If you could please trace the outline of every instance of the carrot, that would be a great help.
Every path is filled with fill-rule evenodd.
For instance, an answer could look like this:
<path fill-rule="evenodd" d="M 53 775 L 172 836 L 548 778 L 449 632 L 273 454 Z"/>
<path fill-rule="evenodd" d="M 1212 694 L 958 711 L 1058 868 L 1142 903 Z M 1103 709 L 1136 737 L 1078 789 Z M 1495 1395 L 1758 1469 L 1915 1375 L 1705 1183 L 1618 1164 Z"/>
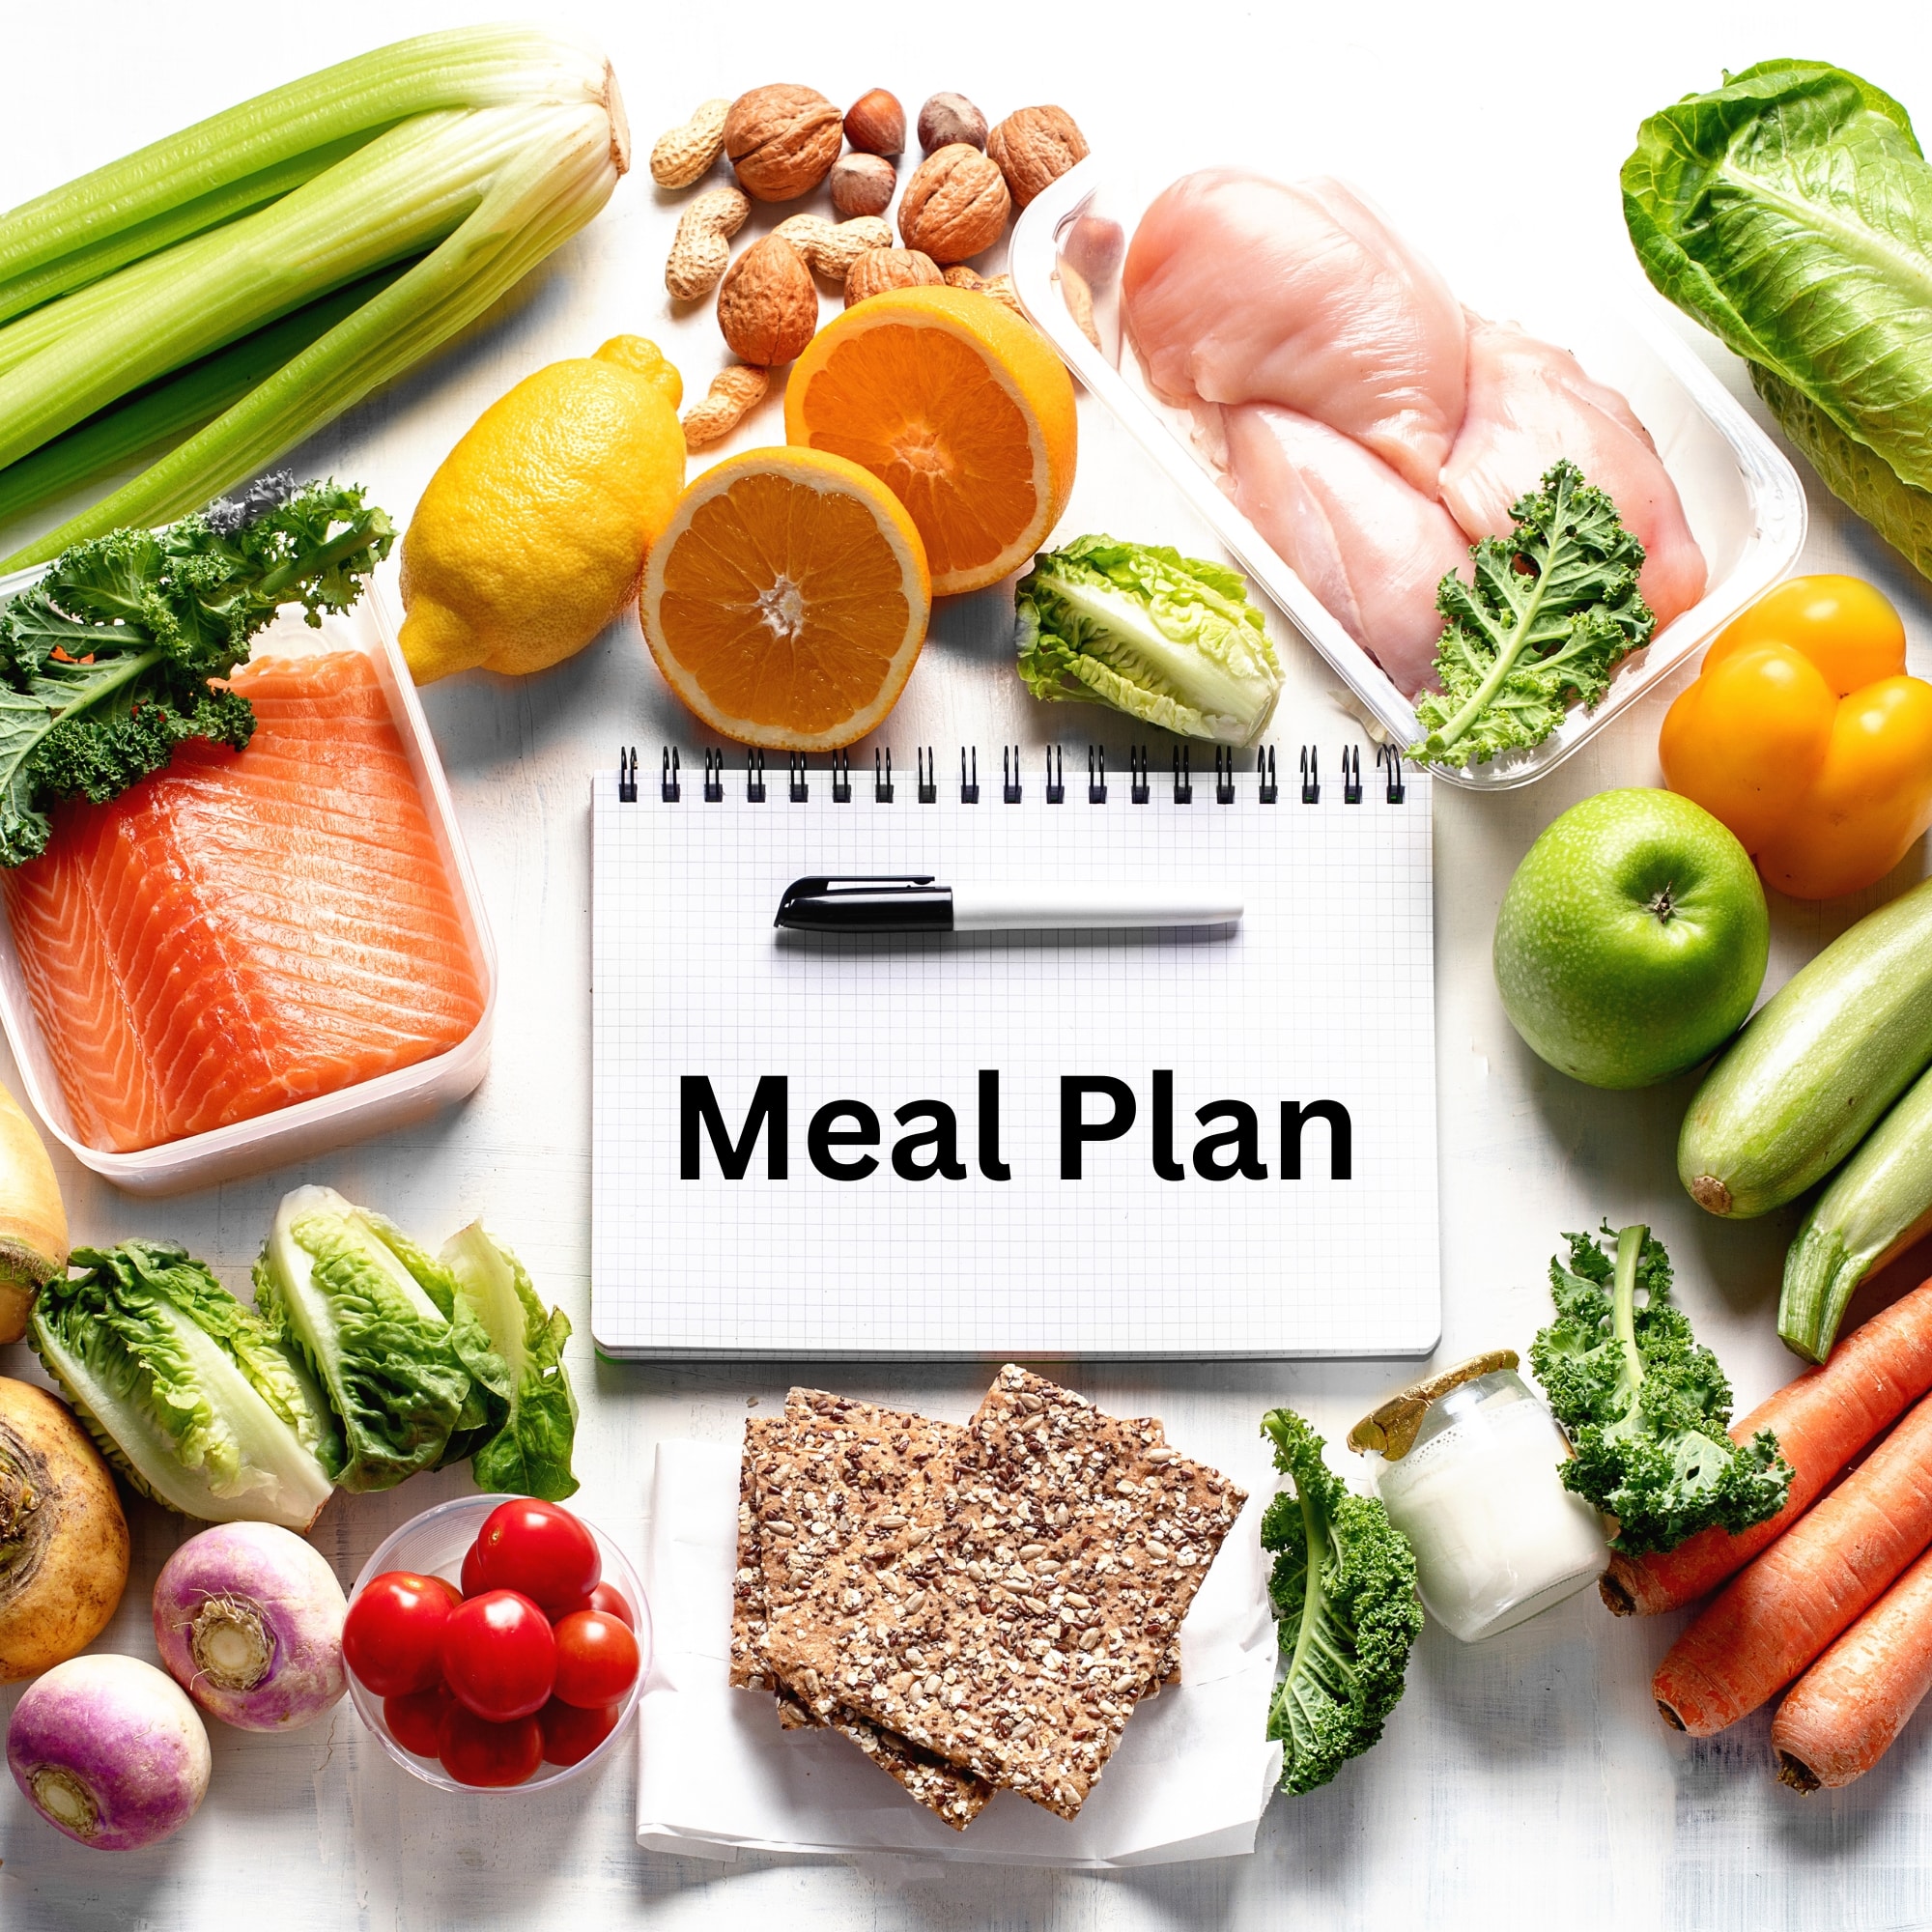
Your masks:
<path fill-rule="evenodd" d="M 1875 1602 L 1932 1540 L 1932 1400 L 1920 1402 L 1861 1466 L 1730 1582 L 1675 1642 L 1653 1677 L 1652 1692 L 1665 1720 L 1699 1737 L 1721 1730 L 1766 1701 L 1820 1656 L 1827 1646 Z"/>
<path fill-rule="evenodd" d="M 1932 1554 L 1926 1554 L 1806 1672 L 1784 1700 L 1772 1724 L 1772 1742 L 1779 1780 L 1804 1792 L 1842 1786 L 1861 1776 L 1884 1754 L 1932 1686 Z"/>
<path fill-rule="evenodd" d="M 1786 1503 L 1777 1515 L 1737 1536 L 1716 1526 L 1700 1531 L 1670 1551 L 1636 1558 L 1614 1552 L 1599 1589 L 1605 1604 L 1617 1615 L 1653 1615 L 1680 1607 L 1713 1589 L 1793 1526 L 1851 1459 L 1932 1388 L 1932 1280 L 1927 1281 L 1844 1337 L 1825 1366 L 1809 1370 L 1774 1394 L 1730 1430 L 1733 1440 L 1746 1441 L 1759 1430 L 1771 1428 L 1795 1473 Z"/>

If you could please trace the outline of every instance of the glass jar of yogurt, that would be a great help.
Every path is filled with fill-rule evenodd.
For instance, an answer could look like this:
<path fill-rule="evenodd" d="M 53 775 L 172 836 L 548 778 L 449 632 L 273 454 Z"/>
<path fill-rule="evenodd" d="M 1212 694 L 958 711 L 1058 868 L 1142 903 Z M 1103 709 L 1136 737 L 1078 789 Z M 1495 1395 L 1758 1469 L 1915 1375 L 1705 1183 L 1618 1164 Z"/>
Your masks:
<path fill-rule="evenodd" d="M 1597 1511 L 1562 1486 L 1559 1471 L 1570 1446 L 1548 1407 L 1519 1375 L 1516 1351 L 1498 1350 L 1473 1359 L 1392 1397 L 1350 1433 L 1350 1445 L 1374 1457 L 1376 1489 L 1393 1522 L 1408 1537 L 1416 1556 L 1419 1591 L 1428 1613 L 1464 1642 L 1475 1642 L 1517 1626 L 1584 1588 L 1605 1571 L 1609 1549 Z"/>

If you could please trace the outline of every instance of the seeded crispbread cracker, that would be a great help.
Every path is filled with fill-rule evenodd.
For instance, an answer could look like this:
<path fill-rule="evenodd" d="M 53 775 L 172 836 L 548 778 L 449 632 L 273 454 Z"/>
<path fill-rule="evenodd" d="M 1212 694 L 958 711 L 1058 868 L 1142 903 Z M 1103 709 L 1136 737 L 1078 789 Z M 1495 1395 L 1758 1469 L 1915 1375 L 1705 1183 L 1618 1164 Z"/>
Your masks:
<path fill-rule="evenodd" d="M 780 1721 L 786 1729 L 824 1722 L 840 1731 L 919 1801 L 955 1830 L 963 1830 L 991 1799 L 990 1786 L 860 1715 L 829 1702 L 815 1712 L 792 1692 L 759 1654 L 760 1635 L 771 1607 L 796 1600 L 832 1544 L 894 1534 L 904 1525 L 903 1498 L 924 1481 L 926 1468 L 949 1453 L 958 1427 L 810 1390 L 794 1389 L 783 1413 L 758 1434 L 755 1456 L 749 1425 L 740 1553 L 753 1548 L 759 1566 L 755 1615 L 746 1618 L 747 1668 L 777 1689 Z M 823 1532 L 800 1532 L 813 1511 L 822 1513 Z M 734 1616 L 734 1658 L 739 1627 Z"/>
<path fill-rule="evenodd" d="M 746 1423 L 740 1470 L 737 1548 L 729 1651 L 729 1682 L 734 1688 L 771 1690 L 776 1685 L 754 1645 L 765 1625 L 765 1589 L 760 1543 L 753 1507 L 755 1467 L 767 1452 L 770 1435 L 781 1423 L 781 1418 L 749 1418 Z"/>
<path fill-rule="evenodd" d="M 819 1503 L 799 1531 L 829 1551 L 796 1601 L 770 1605 L 763 1655 L 813 1710 L 854 1709 L 943 1757 L 1069 1818 L 1076 1815 L 1121 1736 L 1135 1702 L 1162 1667 L 1192 1598 L 1246 1497 L 1232 1482 L 1168 1448 L 1151 1424 L 1107 1416 L 1088 1401 L 1009 1364 L 942 1466 L 909 1493 L 901 1528 L 855 1540 L 838 1537 Z"/>

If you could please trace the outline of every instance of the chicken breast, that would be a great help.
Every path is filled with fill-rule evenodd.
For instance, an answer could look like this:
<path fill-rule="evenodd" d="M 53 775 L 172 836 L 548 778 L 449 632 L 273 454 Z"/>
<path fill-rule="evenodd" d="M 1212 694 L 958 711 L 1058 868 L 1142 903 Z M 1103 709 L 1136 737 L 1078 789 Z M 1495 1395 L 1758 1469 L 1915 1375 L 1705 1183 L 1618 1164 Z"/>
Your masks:
<path fill-rule="evenodd" d="M 1621 519 L 1646 548 L 1639 586 L 1661 628 L 1702 597 L 1707 578 L 1706 562 L 1687 522 L 1678 494 L 1649 436 L 1620 393 L 1593 381 L 1570 353 L 1506 326 L 1470 314 L 1468 321 L 1467 408 L 1440 481 L 1440 498 L 1468 539 L 1509 532 L 1511 504 L 1535 486 L 1557 458 L 1568 458 L 1616 503 Z"/>
<path fill-rule="evenodd" d="M 1433 659 L 1443 622 L 1435 607 L 1436 586 L 1447 572 L 1469 574 L 1468 544 L 1439 502 L 1412 488 L 1375 453 L 1305 415 L 1270 405 L 1250 405 L 1221 411 L 1220 438 L 1225 463 L 1224 488 L 1256 527 L 1346 630 L 1372 654 L 1405 695 L 1436 687 Z"/>
<path fill-rule="evenodd" d="M 1288 185 L 1243 171 L 1216 168 L 1185 176 L 1148 208 L 1128 248 L 1122 280 L 1125 318 L 1152 387 L 1172 403 L 1274 403 L 1356 439 L 1411 486 L 1431 496 L 1463 417 L 1466 349 L 1463 313 L 1445 282 L 1345 185 L 1324 178 Z"/>

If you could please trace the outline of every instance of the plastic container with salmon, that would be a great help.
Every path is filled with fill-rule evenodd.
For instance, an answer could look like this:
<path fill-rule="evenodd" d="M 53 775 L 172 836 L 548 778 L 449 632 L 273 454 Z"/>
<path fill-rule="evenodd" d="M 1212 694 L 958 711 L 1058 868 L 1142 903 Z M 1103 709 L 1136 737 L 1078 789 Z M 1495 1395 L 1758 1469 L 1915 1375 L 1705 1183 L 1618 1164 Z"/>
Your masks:
<path fill-rule="evenodd" d="M 1640 291 L 1580 269 L 1554 271 L 1548 251 L 1520 247 L 1478 254 L 1384 206 L 1389 225 L 1440 270 L 1458 298 L 1483 315 L 1511 322 L 1574 353 L 1591 377 L 1619 390 L 1653 438 L 1709 569 L 1705 593 L 1621 666 L 1606 696 L 1590 712 L 1576 705 L 1543 744 L 1470 767 L 1434 767 L 1447 783 L 1485 791 L 1520 787 L 1550 771 L 1795 566 L 1805 532 L 1805 498 L 1795 469 L 1689 348 L 1644 306 Z M 1120 163 L 1095 154 L 1049 185 L 1024 211 L 1010 238 L 1009 265 L 1020 300 L 1091 394 L 1110 411 L 1169 477 L 1243 568 L 1336 672 L 1362 712 L 1393 742 L 1406 747 L 1423 736 L 1412 702 L 1232 502 L 1190 435 L 1187 417 L 1152 393 L 1122 325 L 1120 281 L 1124 250 L 1148 206 L 1171 182 L 1216 157 Z M 1286 181 L 1321 172 L 1320 165 L 1288 161 L 1267 171 Z"/>
<path fill-rule="evenodd" d="M 472 1092 L 487 1070 L 497 994 L 496 957 L 488 922 L 435 745 L 385 609 L 373 585 L 350 612 L 326 615 L 319 630 L 287 610 L 254 642 L 250 665 L 355 651 L 369 662 L 420 800 L 480 995 L 480 1014 L 453 1043 L 426 1058 L 250 1117 L 124 1152 L 104 1144 L 76 1119 L 41 1023 L 12 921 L 0 918 L 0 1018 L 29 1103 L 46 1127 L 82 1164 L 129 1193 L 152 1196 L 182 1192 L 306 1159 L 324 1151 L 395 1129 L 428 1116 Z M 0 579 L 0 597 L 27 586 L 39 572 Z"/>

